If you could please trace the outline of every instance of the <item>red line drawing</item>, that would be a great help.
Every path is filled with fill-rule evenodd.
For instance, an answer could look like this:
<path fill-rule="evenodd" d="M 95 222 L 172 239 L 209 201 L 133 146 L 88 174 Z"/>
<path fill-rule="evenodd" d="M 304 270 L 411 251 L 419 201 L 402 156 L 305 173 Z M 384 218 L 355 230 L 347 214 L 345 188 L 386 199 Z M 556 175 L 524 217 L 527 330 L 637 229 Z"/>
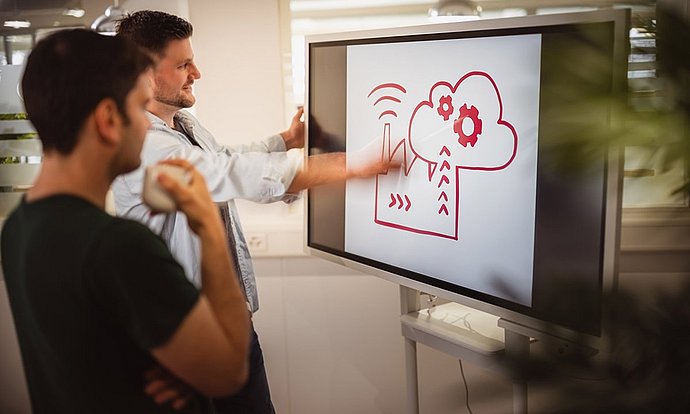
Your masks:
<path fill-rule="evenodd" d="M 395 102 L 396 103 L 401 103 L 401 100 L 398 98 L 392 96 L 384 95 L 377 99 L 374 103 L 374 105 L 376 105 L 382 101 L 386 101 L 386 100 Z"/>
<path fill-rule="evenodd" d="M 391 93 L 395 92 L 396 93 L 400 92 L 404 94 L 408 91 L 403 86 L 396 83 L 386 83 L 375 86 L 366 97 L 368 98 L 378 91 L 387 90 Z M 372 104 L 375 107 L 380 104 L 388 104 L 393 103 L 398 104 L 402 103 L 401 99 L 389 94 L 381 96 Z M 384 108 L 380 113 L 378 117 L 379 120 L 385 117 L 391 116 L 397 119 L 398 115 L 395 110 L 388 108 Z"/>
<path fill-rule="evenodd" d="M 376 224 L 410 232 L 455 240 L 459 240 L 460 190 L 460 174 L 462 170 L 487 172 L 503 170 L 513 162 L 517 154 L 518 144 L 518 134 L 512 124 L 504 119 L 504 106 L 498 86 L 488 72 L 472 71 L 463 75 L 454 83 L 440 80 L 430 87 L 428 97 L 418 102 L 409 115 L 398 113 L 388 108 L 379 114 L 379 119 L 384 117 L 381 153 L 382 159 L 399 160 L 403 167 L 394 173 L 379 174 L 376 178 L 376 194 L 373 219 Z M 370 90 L 367 99 L 384 88 L 388 93 L 374 101 L 374 105 L 403 103 L 390 92 L 408 94 L 407 90 L 399 83 L 383 83 Z M 399 137 L 391 137 L 392 125 L 398 130 L 406 128 L 406 135 Z M 414 215 L 410 208 L 414 202 Z"/>
<path fill-rule="evenodd" d="M 446 160 L 445 159 L 442 163 L 440 170 L 441 171 L 442 171 L 445 169 L 451 170 L 449 169 L 451 168 L 449 162 Z"/>
<path fill-rule="evenodd" d="M 454 132 L 455 132 L 459 135 L 458 141 L 463 147 L 467 147 L 468 144 L 473 147 L 476 143 L 478 139 L 478 135 L 482 133 L 482 122 L 479 118 L 479 112 L 475 106 L 468 107 L 465 103 L 460 109 L 460 114 L 453 125 Z M 473 130 L 471 134 L 467 135 L 464 133 L 462 125 L 465 119 L 469 119 L 473 125 Z"/>
<path fill-rule="evenodd" d="M 388 206 L 389 208 L 394 206 L 396 204 L 396 200 L 394 194 L 391 193 L 391 202 Z"/>
<path fill-rule="evenodd" d="M 454 110 L 452 103 L 452 97 L 448 95 L 449 96 L 444 96 L 440 98 L 438 107 L 437 112 L 447 121 L 452 114 L 453 114 Z"/>
<path fill-rule="evenodd" d="M 391 115 L 395 117 L 397 117 L 397 113 L 395 111 L 391 110 L 385 110 L 387 111 L 383 111 L 379 116 L 379 119 L 386 115 Z"/>
<path fill-rule="evenodd" d="M 375 92 L 381 89 L 388 88 L 393 88 L 398 90 L 402 92 L 402 93 L 406 93 L 407 92 L 405 88 L 403 86 L 396 83 L 385 83 L 377 86 L 373 88 L 367 96 L 368 97 L 369 97 Z"/>
<path fill-rule="evenodd" d="M 404 194 L 402 196 L 399 194 L 395 194 L 391 193 L 390 195 L 391 201 L 388 205 L 389 208 L 396 208 L 399 210 L 404 207 L 405 211 L 409 211 L 412 205 L 412 203 L 408 195 Z M 404 197 L 404 202 L 403 200 Z"/>

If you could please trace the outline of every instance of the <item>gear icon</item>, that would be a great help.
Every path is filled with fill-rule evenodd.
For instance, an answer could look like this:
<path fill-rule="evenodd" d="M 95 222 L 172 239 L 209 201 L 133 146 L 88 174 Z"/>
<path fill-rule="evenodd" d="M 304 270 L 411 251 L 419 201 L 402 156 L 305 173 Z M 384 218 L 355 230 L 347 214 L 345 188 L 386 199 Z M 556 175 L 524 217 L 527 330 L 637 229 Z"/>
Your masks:
<path fill-rule="evenodd" d="M 439 103 L 437 111 L 443 118 L 446 122 L 454 112 L 454 108 L 452 104 L 452 97 L 448 95 L 449 96 L 443 96 L 439 99 Z"/>
<path fill-rule="evenodd" d="M 459 114 L 460 113 L 459 117 L 454 122 L 453 128 L 459 137 L 458 141 L 464 148 L 469 143 L 471 147 L 474 147 L 478 139 L 478 135 L 482 134 L 482 121 L 479 117 L 479 111 L 475 106 L 467 107 L 467 103 L 460 108 Z M 462 128 L 463 121 L 468 118 L 473 122 L 473 132 L 469 135 L 465 135 Z"/>

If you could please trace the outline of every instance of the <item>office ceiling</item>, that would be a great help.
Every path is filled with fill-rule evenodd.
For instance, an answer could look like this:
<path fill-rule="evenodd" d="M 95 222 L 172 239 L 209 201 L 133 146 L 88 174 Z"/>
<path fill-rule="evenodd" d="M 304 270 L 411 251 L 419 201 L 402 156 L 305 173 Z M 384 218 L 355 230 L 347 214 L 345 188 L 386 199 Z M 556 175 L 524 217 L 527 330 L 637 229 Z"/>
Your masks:
<path fill-rule="evenodd" d="M 89 24 L 98 14 L 102 13 L 109 0 L 88 0 L 0 0 L 0 35 L 9 36 L 35 33 L 37 29 L 60 27 L 82 27 Z M 5 21 L 24 21 L 30 23 L 30 27 L 17 29 L 5 26 Z M 70 10 L 74 12 L 81 10 L 81 15 L 69 15 Z M 93 11 L 85 10 L 87 4 Z"/>
<path fill-rule="evenodd" d="M 68 8 L 79 4 L 80 0 L 0 0 L 0 13 L 12 13 L 16 11 L 28 11 L 51 10 Z"/>
<path fill-rule="evenodd" d="M 647 6 L 656 4 L 656 0 L 290 0 L 290 6 L 293 18 L 323 18 L 349 16 L 362 16 L 374 14 L 415 14 L 426 13 L 430 8 L 443 5 L 448 6 L 454 3 L 470 3 L 484 11 L 521 8 L 531 10 L 547 8 L 594 7 L 598 8 L 624 5 L 635 6 Z"/>

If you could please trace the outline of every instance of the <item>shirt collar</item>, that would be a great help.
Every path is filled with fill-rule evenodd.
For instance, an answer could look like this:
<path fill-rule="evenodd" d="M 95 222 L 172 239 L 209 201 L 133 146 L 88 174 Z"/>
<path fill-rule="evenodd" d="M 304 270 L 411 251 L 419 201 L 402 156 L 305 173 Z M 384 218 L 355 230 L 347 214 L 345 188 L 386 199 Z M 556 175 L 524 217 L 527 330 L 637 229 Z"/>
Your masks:
<path fill-rule="evenodd" d="M 180 124 L 184 129 L 190 133 L 192 133 L 194 127 L 194 123 L 190 115 L 183 111 L 177 111 L 174 116 L 174 121 Z"/>
<path fill-rule="evenodd" d="M 182 110 L 176 112 L 173 118 L 175 122 L 178 122 L 184 126 L 184 128 L 191 132 L 194 126 L 194 122 L 192 118 L 189 114 Z M 147 111 L 147 115 L 152 125 L 152 129 L 173 129 L 168 126 L 166 122 L 156 115 L 152 113 Z"/>

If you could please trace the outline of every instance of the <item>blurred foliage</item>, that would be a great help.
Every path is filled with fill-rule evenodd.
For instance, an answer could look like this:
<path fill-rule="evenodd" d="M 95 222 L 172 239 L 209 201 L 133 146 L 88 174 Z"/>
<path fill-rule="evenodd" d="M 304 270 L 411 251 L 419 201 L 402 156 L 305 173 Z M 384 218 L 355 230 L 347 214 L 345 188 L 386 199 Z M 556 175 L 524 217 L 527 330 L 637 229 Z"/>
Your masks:
<path fill-rule="evenodd" d="M 0 121 L 11 120 L 27 120 L 28 118 L 27 114 L 25 113 L 0 113 Z"/>
<path fill-rule="evenodd" d="M 600 40 L 602 35 L 594 30 L 584 29 L 579 39 L 557 39 L 558 47 L 551 48 L 555 53 L 543 55 L 543 66 L 553 68 L 550 72 L 559 74 L 551 83 L 543 84 L 541 122 L 551 139 L 545 143 L 552 163 L 549 167 L 560 171 L 577 171 L 601 160 L 602 154 L 611 145 L 622 147 L 637 146 L 649 149 L 651 157 L 659 151 L 663 152 L 663 170 L 667 171 L 680 160 L 690 164 L 690 140 L 688 136 L 688 121 L 690 117 L 690 54 L 687 50 L 690 40 L 690 29 L 687 23 L 673 11 L 658 6 L 656 16 L 639 18 L 631 24 L 652 40 L 656 39 L 656 76 L 653 85 L 660 88 L 656 91 L 640 91 L 639 95 L 650 94 L 644 106 L 633 100 L 626 85 L 627 79 L 610 79 L 611 52 Z M 688 191 L 690 183 L 687 179 L 677 191 Z M 636 53 L 646 53 L 650 51 L 632 51 Z"/>
<path fill-rule="evenodd" d="M 690 140 L 688 128 L 690 117 L 690 54 L 687 49 L 690 44 L 690 23 L 675 11 L 661 7 L 657 7 L 657 34 L 658 68 L 659 76 L 666 80 L 667 101 L 667 107 L 658 113 L 659 121 L 659 141 L 669 146 L 669 150 L 666 165 L 668 166 L 678 159 L 684 160 L 689 166 L 690 152 Z M 684 185 L 680 190 L 688 191 L 690 185 L 687 176 Z"/>
<path fill-rule="evenodd" d="M 515 377 L 527 379 L 532 386 L 543 387 L 545 383 L 550 391 L 550 405 L 538 411 L 555 414 L 672 414 L 690 413 L 690 300 L 690 284 L 686 284 L 681 290 L 671 293 L 658 293 L 653 300 L 641 302 L 639 296 L 628 292 L 620 291 L 604 298 L 606 310 L 612 314 L 612 320 L 608 332 L 611 336 L 611 348 L 608 352 L 593 358 L 588 349 L 570 350 L 568 354 L 542 353 L 532 354 L 529 359 L 510 359 Z"/>
<path fill-rule="evenodd" d="M 0 140 L 18 140 L 33 139 L 38 138 L 38 134 L 36 133 L 11 133 L 7 134 L 0 134 Z"/>
<path fill-rule="evenodd" d="M 569 352 L 567 356 L 556 352 L 544 352 L 531 355 L 529 359 L 510 359 L 515 376 L 529 380 L 531 384 L 547 384 L 553 391 L 554 406 L 544 412 L 559 414 L 613 414 L 690 413 L 690 281 L 669 292 L 630 292 L 621 290 L 598 297 L 588 297 L 575 287 L 566 287 L 583 303 L 602 300 L 606 315 L 611 316 L 605 332 L 611 339 L 611 348 L 593 357 L 589 352 Z M 690 116 L 690 23 L 677 13 L 659 6 L 655 18 L 632 23 L 646 30 L 656 39 L 656 77 L 662 81 L 662 98 L 653 105 L 642 110 L 631 103 L 624 88 L 618 97 L 597 91 L 596 85 L 605 79 L 605 51 L 598 57 L 586 39 L 564 55 L 564 59 L 549 64 L 561 65 L 565 81 L 555 95 L 573 103 L 563 115 L 555 104 L 548 121 L 557 133 L 558 139 L 553 141 L 554 168 L 580 169 L 599 158 L 607 145 L 642 146 L 665 153 L 665 166 L 669 167 L 681 160 L 690 165 L 690 141 L 688 131 Z M 586 125 L 572 121 L 571 117 L 599 117 L 610 108 L 620 116 L 612 128 L 597 128 L 595 124 Z M 595 86 L 591 92 L 567 86 L 581 84 L 580 77 L 590 76 L 589 84 Z M 686 176 L 685 182 L 677 191 L 688 191 L 690 184 Z M 603 82 L 601 92 L 607 91 Z M 587 53 L 583 53 L 582 47 L 587 47 Z"/>

